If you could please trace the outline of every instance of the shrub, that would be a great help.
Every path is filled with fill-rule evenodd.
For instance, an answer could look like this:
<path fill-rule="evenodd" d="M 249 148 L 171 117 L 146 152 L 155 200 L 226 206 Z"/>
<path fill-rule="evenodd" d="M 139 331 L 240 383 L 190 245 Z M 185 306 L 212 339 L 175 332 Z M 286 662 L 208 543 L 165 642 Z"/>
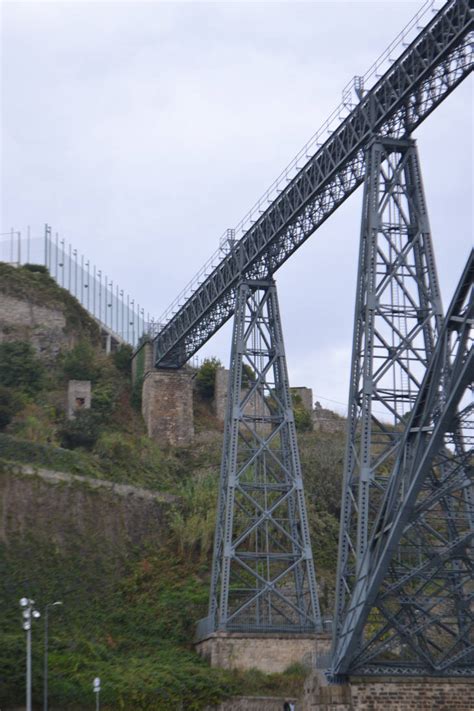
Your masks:
<path fill-rule="evenodd" d="M 207 471 L 194 476 L 184 481 L 176 490 L 180 500 L 179 506 L 172 506 L 170 518 L 170 530 L 175 541 L 179 552 L 183 556 L 192 558 L 197 552 L 201 561 L 205 560 L 210 553 L 212 549 L 216 518 L 215 509 L 217 490 L 215 472 Z"/>
<path fill-rule="evenodd" d="M 26 440 L 44 444 L 52 443 L 55 439 L 56 429 L 54 422 L 55 417 L 54 408 L 29 402 L 14 419 L 9 429 L 12 434 Z"/>
<path fill-rule="evenodd" d="M 133 408 L 140 412 L 142 405 L 142 393 L 144 377 L 140 375 L 133 384 L 131 398 L 131 404 Z"/>
<path fill-rule="evenodd" d="M 23 269 L 27 270 L 27 271 L 45 274 L 49 274 L 49 272 L 46 266 L 39 264 L 28 263 L 23 265 Z"/>
<path fill-rule="evenodd" d="M 299 432 L 304 432 L 311 431 L 313 427 L 312 418 L 310 412 L 304 408 L 294 408 L 294 417 L 296 430 Z"/>
<path fill-rule="evenodd" d="M 132 347 L 127 344 L 122 344 L 113 354 L 113 361 L 117 369 L 121 372 L 127 375 L 131 375 L 131 362 L 133 351 Z"/>
<path fill-rule="evenodd" d="M 111 415 L 115 407 L 117 396 L 117 387 L 115 387 L 110 383 L 101 383 L 94 387 L 92 394 L 92 402 L 91 406 L 93 410 L 101 415 L 105 418 Z"/>
<path fill-rule="evenodd" d="M 256 374 L 249 364 L 244 363 L 242 369 L 242 388 L 249 388 L 256 379 Z"/>
<path fill-rule="evenodd" d="M 117 465 L 126 466 L 132 461 L 136 453 L 132 444 L 126 439 L 122 433 L 108 433 L 104 432 L 97 441 L 94 450 L 102 459 L 110 461 Z"/>
<path fill-rule="evenodd" d="M 75 418 L 64 423 L 59 433 L 61 440 L 61 445 L 68 449 L 73 449 L 77 447 L 82 447 L 86 449 L 92 449 L 101 433 L 101 418 L 100 414 L 91 410 L 82 410 L 77 412 Z"/>
<path fill-rule="evenodd" d="M 67 379 L 96 381 L 98 375 L 98 370 L 96 362 L 96 354 L 92 346 L 87 341 L 82 341 L 65 355 L 63 363 L 63 370 L 64 374 Z"/>
<path fill-rule="evenodd" d="M 304 432 L 311 431 L 313 428 L 312 417 L 310 412 L 304 407 L 301 396 L 297 393 L 292 392 L 291 394 L 295 423 L 295 427 L 298 432 Z"/>
<path fill-rule="evenodd" d="M 22 341 L 13 341 L 9 342 L 0 343 L 0 385 L 10 388 L 18 388 L 28 394 L 33 395 L 41 389 L 44 379 L 44 368 L 30 343 Z"/>
<path fill-rule="evenodd" d="M 205 400 L 210 400 L 214 397 L 215 385 L 215 377 L 217 369 L 222 366 L 221 362 L 214 357 L 209 359 L 205 359 L 198 371 L 196 378 L 196 385 L 199 395 Z"/>
<path fill-rule="evenodd" d="M 0 430 L 4 429 L 12 420 L 14 416 L 21 408 L 22 404 L 18 394 L 11 389 L 4 386 L 0 386 Z"/>

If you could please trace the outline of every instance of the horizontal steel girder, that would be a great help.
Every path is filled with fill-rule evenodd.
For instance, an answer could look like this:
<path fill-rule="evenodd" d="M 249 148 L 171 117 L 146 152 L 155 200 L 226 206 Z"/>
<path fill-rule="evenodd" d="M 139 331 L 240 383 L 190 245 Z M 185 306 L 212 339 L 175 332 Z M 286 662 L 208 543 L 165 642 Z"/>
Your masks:
<path fill-rule="evenodd" d="M 154 342 L 156 367 L 180 368 L 234 313 L 237 284 L 240 278 L 253 279 L 270 277 L 298 248 L 354 191 L 363 182 L 365 171 L 365 148 L 374 134 L 397 138 L 407 136 L 437 107 L 472 70 L 471 37 L 473 27 L 468 0 L 450 0 L 441 10 L 348 116 L 235 246 L 158 334 Z"/>

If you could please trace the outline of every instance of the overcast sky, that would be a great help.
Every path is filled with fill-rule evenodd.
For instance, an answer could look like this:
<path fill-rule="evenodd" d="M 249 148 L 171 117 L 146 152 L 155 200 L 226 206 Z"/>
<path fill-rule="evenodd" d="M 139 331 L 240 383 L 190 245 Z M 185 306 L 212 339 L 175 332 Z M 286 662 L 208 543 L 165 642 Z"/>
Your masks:
<path fill-rule="evenodd" d="M 235 225 L 339 103 L 342 89 L 353 75 L 363 74 L 422 4 L 418 1 L 333 2 L 1 2 L 2 84 L 1 137 L 1 232 L 30 225 L 38 236 L 45 222 L 130 293 L 152 315 L 158 316 L 216 248 L 222 231 Z M 315 399 L 342 412 L 347 396 L 361 201 L 360 190 L 322 226 L 277 274 L 291 384 L 312 386 Z M 472 83 L 467 79 L 416 132 L 422 165 L 443 297 L 447 305 L 472 242 Z M 200 356 L 215 354 L 227 365 L 229 357 L 229 324 L 201 351 Z"/>

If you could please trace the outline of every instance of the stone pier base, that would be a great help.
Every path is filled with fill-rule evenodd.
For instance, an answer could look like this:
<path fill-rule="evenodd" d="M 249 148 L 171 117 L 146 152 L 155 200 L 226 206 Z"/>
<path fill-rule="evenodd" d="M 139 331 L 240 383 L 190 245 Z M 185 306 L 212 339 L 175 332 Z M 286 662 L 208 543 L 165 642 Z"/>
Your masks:
<path fill-rule="evenodd" d="M 347 684 L 329 685 L 322 672 L 314 671 L 306 679 L 303 698 L 299 708 L 304 711 L 474 711 L 474 678 L 394 677 L 351 677 Z"/>
<path fill-rule="evenodd" d="M 330 649 L 330 636 L 326 634 L 300 634 L 290 633 L 272 634 L 215 632 L 205 639 L 196 644 L 196 651 L 213 666 L 228 669 L 237 669 L 242 670 L 257 669 L 266 673 L 282 672 L 294 663 L 302 663 L 318 654 L 325 653 Z"/>
<path fill-rule="evenodd" d="M 185 446 L 191 444 L 194 437 L 192 372 L 184 368 L 179 370 L 152 370 L 146 373 L 143 381 L 142 400 L 142 412 L 147 428 L 148 436 L 163 445 Z"/>

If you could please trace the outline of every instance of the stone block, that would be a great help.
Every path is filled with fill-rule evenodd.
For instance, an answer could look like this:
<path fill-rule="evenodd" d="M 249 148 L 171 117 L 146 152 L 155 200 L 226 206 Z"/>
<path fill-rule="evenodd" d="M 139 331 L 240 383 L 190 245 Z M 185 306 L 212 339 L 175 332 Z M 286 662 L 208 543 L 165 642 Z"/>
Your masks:
<path fill-rule="evenodd" d="M 407 711 L 412 708 L 421 711 L 471 711 L 474 707 L 474 678 L 396 677 L 351 677 L 347 684 L 329 684 L 321 671 L 313 670 L 305 681 L 302 702 L 302 711 Z"/>
<path fill-rule="evenodd" d="M 280 697 L 266 697 L 257 696 L 253 697 L 235 697 L 221 702 L 218 706 L 206 707 L 205 711 L 287 711 L 288 708 L 292 708 L 296 711 L 299 711 L 298 700 L 291 697 L 284 698 Z"/>
<path fill-rule="evenodd" d="M 78 411 L 91 408 L 91 381 L 73 380 L 68 380 L 67 401 L 67 415 L 68 419 L 73 419 Z"/>
<path fill-rule="evenodd" d="M 309 412 L 311 413 L 313 409 L 313 393 L 311 388 L 305 387 L 291 387 L 290 390 L 292 394 L 300 398 L 302 406 Z"/>
<path fill-rule="evenodd" d="M 213 666 L 228 669 L 248 670 L 253 668 L 267 673 L 282 672 L 293 664 L 304 662 L 308 655 L 313 656 L 316 652 L 317 640 L 329 648 L 330 640 L 329 636 L 324 634 L 303 634 L 281 633 L 270 634 L 223 632 L 215 632 L 207 638 L 200 641 L 196 646 L 197 652 Z"/>
<path fill-rule="evenodd" d="M 229 375 L 229 370 L 221 367 L 216 370 L 215 380 L 214 399 L 213 405 L 216 416 L 221 422 L 225 421 L 227 406 Z M 269 417 L 271 413 L 266 403 L 261 397 L 254 395 L 249 398 L 244 407 L 244 414 L 250 416 L 263 417 L 261 418 Z M 271 432 L 271 425 L 267 422 L 263 422 L 256 425 L 256 431 L 260 434 L 264 435 Z M 250 390 L 243 388 L 241 392 L 241 400 Z"/>
<path fill-rule="evenodd" d="M 186 446 L 192 443 L 194 436 L 192 371 L 183 368 L 178 370 L 152 370 L 146 373 L 143 383 L 142 398 L 142 412 L 147 428 L 148 436 L 163 445 Z"/>

